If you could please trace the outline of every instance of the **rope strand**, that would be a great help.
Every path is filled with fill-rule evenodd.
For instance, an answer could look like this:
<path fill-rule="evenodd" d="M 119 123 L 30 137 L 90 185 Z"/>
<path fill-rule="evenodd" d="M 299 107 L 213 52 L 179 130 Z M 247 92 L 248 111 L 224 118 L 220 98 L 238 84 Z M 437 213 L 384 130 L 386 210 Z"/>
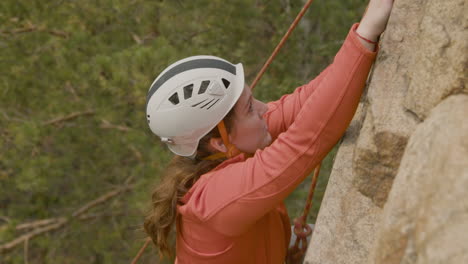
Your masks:
<path fill-rule="evenodd" d="M 294 245 L 288 250 L 287 263 L 290 264 L 296 263 L 300 263 L 305 254 L 307 250 L 308 244 L 307 237 L 311 235 L 313 232 L 312 228 L 307 224 L 307 218 L 312 204 L 312 200 L 320 171 L 321 163 L 315 168 L 315 169 L 305 207 L 302 216 L 294 220 L 294 231 L 296 238 Z"/>
<path fill-rule="evenodd" d="M 313 0 L 308 0 L 308 1 L 303 7 L 281 40 L 274 50 L 271 55 L 265 63 L 255 78 L 250 87 L 252 91 L 253 90 L 260 79 L 263 75 L 266 70 L 278 53 L 286 41 L 287 39 L 295 28 L 311 4 L 312 4 Z"/>
<path fill-rule="evenodd" d="M 131 263 L 132 264 L 136 264 L 139 258 L 140 258 L 144 251 L 151 241 L 151 238 L 147 238 L 144 244 L 135 257 Z"/>

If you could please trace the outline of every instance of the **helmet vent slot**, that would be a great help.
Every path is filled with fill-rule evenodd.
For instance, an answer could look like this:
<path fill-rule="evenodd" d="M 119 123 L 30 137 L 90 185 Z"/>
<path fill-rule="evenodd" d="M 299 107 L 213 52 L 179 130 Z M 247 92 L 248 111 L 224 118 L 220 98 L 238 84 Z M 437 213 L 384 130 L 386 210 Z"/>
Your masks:
<path fill-rule="evenodd" d="M 206 110 L 210 109 L 210 108 L 216 104 L 220 99 L 217 99 L 216 101 L 209 106 Z"/>
<path fill-rule="evenodd" d="M 205 80 L 204 82 L 203 80 L 200 86 L 200 90 L 199 88 L 198 94 L 202 94 L 205 93 L 205 92 L 207 89 L 210 83 L 210 81 L 209 80 Z"/>
<path fill-rule="evenodd" d="M 230 83 L 229 81 L 223 78 L 222 77 L 222 81 L 226 89 L 229 87 Z"/>
<path fill-rule="evenodd" d="M 194 107 L 195 107 L 208 100 L 209 99 L 206 99 L 202 101 L 191 106 Z"/>
<path fill-rule="evenodd" d="M 203 108 L 213 102 L 215 99 L 210 100 L 208 103 L 207 103 L 200 107 L 201 108 Z"/>
<path fill-rule="evenodd" d="M 184 99 L 188 99 L 192 97 L 192 94 L 194 85 L 193 84 L 189 84 L 191 85 L 188 85 L 183 88 L 184 92 Z"/>
<path fill-rule="evenodd" d="M 179 104 L 179 98 L 177 93 L 174 93 L 171 97 L 170 96 L 168 100 L 171 102 L 171 103 L 175 105 Z"/>

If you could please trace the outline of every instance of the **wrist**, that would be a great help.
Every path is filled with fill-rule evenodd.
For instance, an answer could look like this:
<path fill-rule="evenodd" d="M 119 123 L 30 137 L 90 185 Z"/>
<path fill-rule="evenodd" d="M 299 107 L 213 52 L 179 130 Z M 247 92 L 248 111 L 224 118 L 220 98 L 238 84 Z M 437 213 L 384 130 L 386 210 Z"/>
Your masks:
<path fill-rule="evenodd" d="M 358 35 L 360 37 L 371 42 L 376 43 L 378 40 L 380 34 L 374 32 L 368 27 L 364 24 L 360 24 L 356 30 L 356 32 Z"/>
<path fill-rule="evenodd" d="M 378 37 L 377 40 L 372 40 L 365 37 L 361 35 L 356 31 L 357 32 L 355 32 L 357 36 L 360 40 L 373 45 L 377 45 L 378 43 Z"/>
<path fill-rule="evenodd" d="M 370 40 L 363 36 L 361 36 L 358 30 L 360 26 L 356 27 L 353 30 L 356 37 L 356 38 L 361 45 L 370 51 L 374 52 L 375 50 L 376 52 L 377 42 L 377 41 Z M 360 31 L 361 33 L 362 31 L 362 27 Z"/>

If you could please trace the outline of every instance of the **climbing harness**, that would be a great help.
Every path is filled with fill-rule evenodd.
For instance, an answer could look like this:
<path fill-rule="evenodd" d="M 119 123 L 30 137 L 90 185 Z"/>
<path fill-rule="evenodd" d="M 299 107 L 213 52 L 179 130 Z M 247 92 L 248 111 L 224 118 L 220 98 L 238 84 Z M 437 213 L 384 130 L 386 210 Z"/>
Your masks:
<path fill-rule="evenodd" d="M 314 192 L 316 186 L 321 164 L 319 164 L 315 169 L 305 207 L 302 215 L 294 220 L 294 232 L 296 235 L 296 240 L 293 247 L 288 250 L 288 253 L 286 263 L 291 264 L 300 263 L 305 254 L 308 244 L 306 238 L 312 234 L 312 230 L 310 226 L 306 224 L 307 219 L 310 209 Z M 312 4 L 313 0 L 308 0 L 303 7 L 283 37 L 261 69 L 250 86 L 251 90 L 253 90 L 258 82 L 265 72 L 266 70 L 283 46 L 285 42 L 302 18 L 309 7 Z M 225 126 L 223 121 L 218 123 L 218 128 L 223 139 L 223 142 L 228 149 L 226 153 L 212 155 L 204 159 L 217 159 L 225 156 L 230 157 L 234 156 L 240 152 L 229 142 Z M 140 258 L 144 251 L 151 241 L 151 238 L 147 238 L 143 246 L 133 260 L 131 264 L 136 264 L 139 258 Z"/>

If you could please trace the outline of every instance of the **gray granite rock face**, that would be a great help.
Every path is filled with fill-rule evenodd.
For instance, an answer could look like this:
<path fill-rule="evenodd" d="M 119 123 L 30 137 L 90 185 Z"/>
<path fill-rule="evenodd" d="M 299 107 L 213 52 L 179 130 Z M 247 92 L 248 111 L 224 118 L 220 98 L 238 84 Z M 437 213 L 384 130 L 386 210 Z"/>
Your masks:
<path fill-rule="evenodd" d="M 426 199 L 437 197 L 441 205 L 450 208 L 441 212 L 455 215 L 468 211 L 467 207 L 450 206 L 451 198 L 445 197 L 452 187 L 457 190 L 465 189 L 455 197 L 468 201 L 468 186 L 450 185 L 434 175 L 418 178 L 410 188 L 393 187 L 405 184 L 408 179 L 399 179 L 403 166 L 415 175 L 422 174 L 415 168 L 406 168 L 408 162 L 402 161 L 402 157 L 412 156 L 407 151 L 430 155 L 433 169 L 443 174 L 450 174 L 450 180 L 464 171 L 446 169 L 458 153 L 460 159 L 468 160 L 468 154 L 455 147 L 456 143 L 449 140 L 444 143 L 440 126 L 426 126 L 435 114 L 448 121 L 443 126 L 451 127 L 451 131 L 442 132 L 446 138 L 457 138 L 459 146 L 468 136 L 466 131 L 464 139 L 457 133 L 468 120 L 468 111 L 454 109 L 467 102 L 463 99 L 451 99 L 467 94 L 468 36 L 468 3 L 464 0 L 398 0 L 395 4 L 387 29 L 382 38 L 380 49 L 359 114 L 355 118 L 338 152 L 305 261 L 311 264 L 344 263 L 467 263 L 467 248 L 459 247 L 449 248 L 448 240 L 461 241 L 463 236 L 453 228 L 458 228 L 466 234 L 467 222 L 466 215 L 448 219 L 441 216 L 433 220 L 423 212 L 435 212 L 435 201 L 428 205 Z M 415 186 L 423 180 L 429 180 L 425 185 L 442 185 L 444 191 L 440 192 Z M 427 148 L 426 144 L 454 144 L 435 154 L 433 149 Z M 394 207 L 400 203 L 406 203 L 404 208 L 419 212 L 414 214 L 405 211 L 395 215 L 389 212 L 401 212 Z M 423 135 L 415 133 L 423 126 L 429 131 L 424 139 L 412 139 Z M 438 226 L 432 222 L 438 220 L 447 222 Z M 439 233 L 433 230 L 436 226 L 446 231 Z M 415 150 L 413 144 L 419 140 L 419 150 Z M 434 113 L 449 110 L 454 112 L 450 114 Z M 401 201 L 394 201 L 399 197 L 406 197 Z M 468 245 L 468 234 L 463 243 Z M 465 260 L 461 262 L 442 262 L 446 261 Z M 426 238 L 430 234 L 439 238 Z M 402 225 L 390 225 L 391 221 Z M 466 253 L 455 252 L 455 248 Z M 442 142 L 433 143 L 436 139 Z M 435 251 L 435 247 L 443 248 Z M 411 163 L 420 164 L 415 160 Z"/>

